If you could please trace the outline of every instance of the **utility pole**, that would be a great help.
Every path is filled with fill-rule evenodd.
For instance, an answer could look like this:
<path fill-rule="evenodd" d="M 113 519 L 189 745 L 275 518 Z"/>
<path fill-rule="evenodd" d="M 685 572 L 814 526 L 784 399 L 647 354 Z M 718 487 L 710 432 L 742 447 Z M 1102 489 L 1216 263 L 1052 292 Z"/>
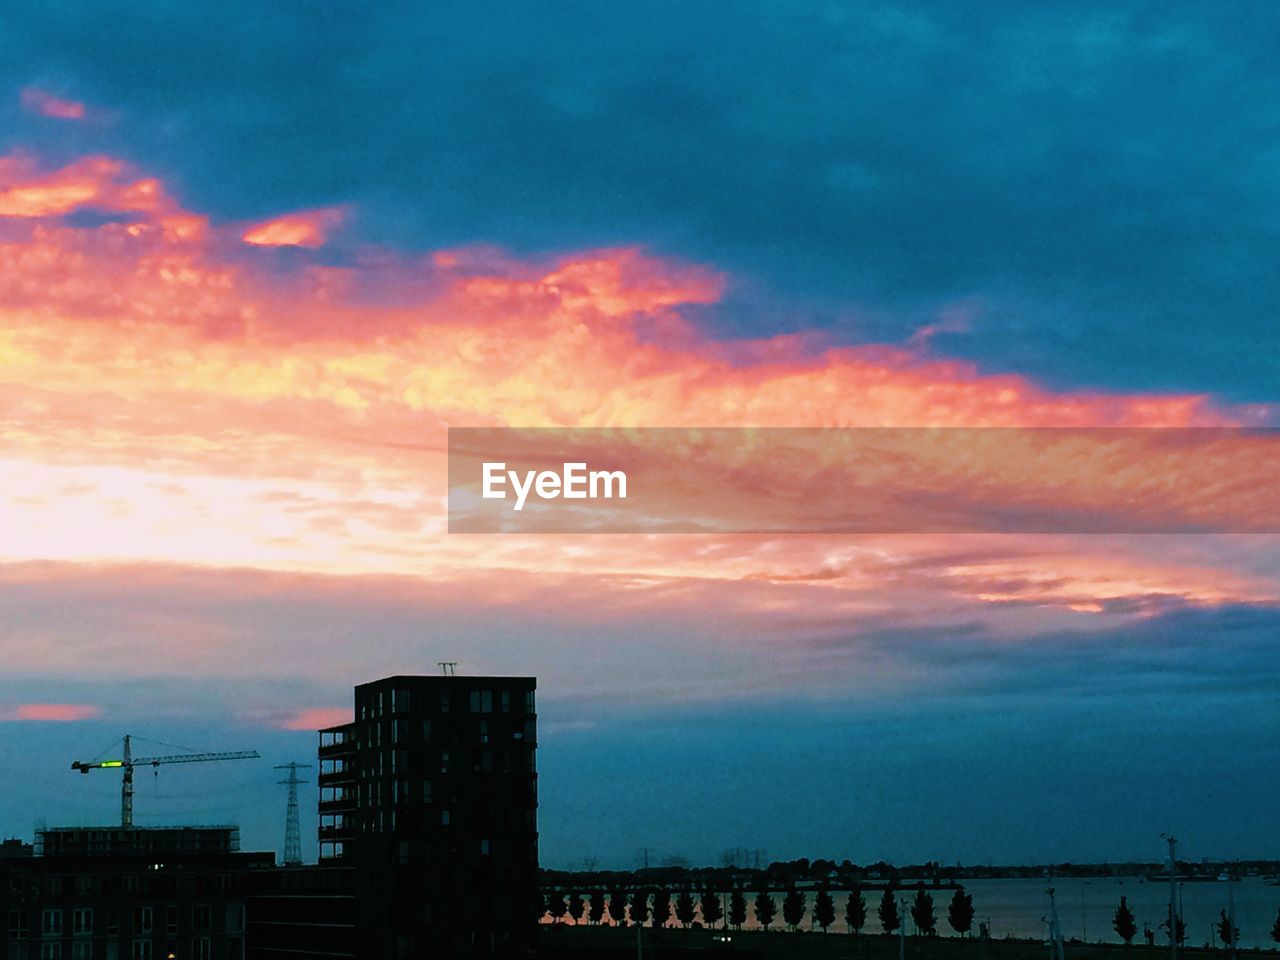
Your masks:
<path fill-rule="evenodd" d="M 1064 960 L 1064 947 L 1056 905 L 1055 890 L 1054 886 L 1049 886 L 1047 890 L 1050 902 L 1050 932 L 1057 955 L 1057 960 Z"/>
<path fill-rule="evenodd" d="M 283 864 L 287 866 L 300 866 L 302 862 L 300 837 L 298 785 L 309 781 L 298 779 L 297 769 L 310 768 L 311 764 L 300 764 L 294 761 L 287 764 L 277 765 L 273 769 L 289 771 L 288 778 L 277 782 L 289 786 Z"/>
<path fill-rule="evenodd" d="M 1176 858 L 1176 839 L 1173 835 L 1161 834 L 1167 841 L 1169 849 L 1170 888 L 1169 897 L 1169 920 L 1170 954 L 1171 960 L 1177 960 L 1179 944 L 1178 931 L 1178 924 L 1180 913 L 1178 906 L 1178 892 Z"/>

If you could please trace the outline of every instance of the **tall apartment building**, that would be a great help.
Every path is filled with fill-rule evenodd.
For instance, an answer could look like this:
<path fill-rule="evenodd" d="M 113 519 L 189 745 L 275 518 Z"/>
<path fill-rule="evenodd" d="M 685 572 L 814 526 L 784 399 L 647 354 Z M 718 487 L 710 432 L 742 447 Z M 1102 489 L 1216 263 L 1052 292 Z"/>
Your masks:
<path fill-rule="evenodd" d="M 354 879 L 356 955 L 363 958 L 476 957 L 523 957 L 533 950 L 540 904 L 537 882 L 537 804 L 535 679 L 526 677 L 396 676 L 355 687 L 354 722 L 319 731 L 319 836 L 322 866 L 351 867 Z"/>

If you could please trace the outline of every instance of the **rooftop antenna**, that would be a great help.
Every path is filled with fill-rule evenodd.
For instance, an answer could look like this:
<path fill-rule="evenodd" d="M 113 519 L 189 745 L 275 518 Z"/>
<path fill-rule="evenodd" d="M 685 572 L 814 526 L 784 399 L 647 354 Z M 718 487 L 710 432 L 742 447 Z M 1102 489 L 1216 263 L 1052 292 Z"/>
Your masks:
<path fill-rule="evenodd" d="M 439 661 L 438 664 L 442 671 L 442 675 L 451 677 L 456 675 L 456 670 L 457 662 L 453 661 Z"/>
<path fill-rule="evenodd" d="M 302 862 L 300 836 L 298 785 L 309 782 L 297 778 L 298 769 L 311 768 L 311 764 L 301 764 L 293 761 L 287 764 L 277 765 L 272 769 L 289 771 L 288 778 L 277 782 L 289 787 L 283 862 L 285 866 L 300 866 Z"/>

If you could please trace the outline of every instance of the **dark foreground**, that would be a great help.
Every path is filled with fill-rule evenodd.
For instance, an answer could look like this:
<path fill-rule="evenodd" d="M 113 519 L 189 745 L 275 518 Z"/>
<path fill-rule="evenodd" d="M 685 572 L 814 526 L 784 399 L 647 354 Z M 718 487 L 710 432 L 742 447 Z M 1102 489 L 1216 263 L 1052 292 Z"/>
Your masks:
<path fill-rule="evenodd" d="M 642 960 L 679 960 L 683 958 L 756 958 L 772 960 L 898 960 L 899 938 L 880 935 L 863 935 L 860 940 L 846 934 L 797 933 L 746 931 L 739 932 L 644 928 L 637 944 L 636 928 L 575 926 L 567 924 L 541 927 L 538 955 L 546 960 L 570 960 L 638 958 Z M 906 960 L 1053 960 L 1045 943 L 1030 940 L 924 939 L 907 937 L 904 952 Z M 1065 960 L 1165 960 L 1169 952 L 1167 946 L 1148 947 L 1068 942 L 1065 946 Z M 1225 951 L 1186 947 L 1179 950 L 1179 960 L 1230 960 Z M 1276 951 L 1239 950 L 1241 956 L 1276 957 Z"/>

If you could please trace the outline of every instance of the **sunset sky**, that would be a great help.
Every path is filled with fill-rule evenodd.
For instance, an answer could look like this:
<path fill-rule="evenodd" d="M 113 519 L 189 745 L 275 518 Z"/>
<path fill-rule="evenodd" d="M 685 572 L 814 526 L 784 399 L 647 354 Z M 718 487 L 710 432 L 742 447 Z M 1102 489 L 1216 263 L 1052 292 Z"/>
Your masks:
<path fill-rule="evenodd" d="M 909 3 L 390 4 L 372 18 L 354 4 L 22 5 L 0 15 L 0 765 L 0 835 L 30 836 L 35 823 L 108 822 L 118 813 L 118 777 L 70 773 L 125 732 L 200 749 L 259 749 L 267 760 L 139 775 L 139 823 L 240 821 L 246 850 L 281 846 L 285 798 L 270 764 L 314 759 L 316 727 L 348 718 L 353 684 L 457 660 L 460 672 L 538 676 L 543 864 L 633 866 L 639 847 L 708 863 L 733 846 L 789 857 L 995 862 L 1160 856 L 1160 831 L 1176 832 L 1188 857 L 1280 856 L 1273 773 L 1280 765 L 1280 538 L 1274 535 L 468 536 L 446 534 L 446 426 L 1142 427 L 1279 426 L 1280 63 L 1271 50 L 1280 15 L 1272 5 Z M 314 856 L 314 792 L 304 792 L 304 849 Z"/>

